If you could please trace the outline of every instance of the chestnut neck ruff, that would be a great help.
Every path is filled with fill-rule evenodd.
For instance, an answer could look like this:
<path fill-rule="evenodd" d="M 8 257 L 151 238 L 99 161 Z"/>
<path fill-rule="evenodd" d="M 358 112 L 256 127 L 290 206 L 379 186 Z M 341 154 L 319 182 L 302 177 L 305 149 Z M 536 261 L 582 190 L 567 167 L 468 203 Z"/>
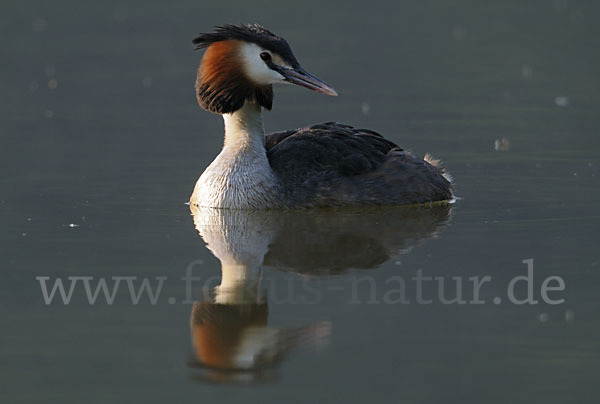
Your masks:
<path fill-rule="evenodd" d="M 247 78 L 240 63 L 239 50 L 242 42 L 238 40 L 226 40 L 211 44 L 206 51 L 199 68 L 195 85 L 198 103 L 203 108 L 213 113 L 224 114 L 232 113 L 240 109 L 247 100 L 270 110 L 273 102 L 273 90 L 272 85 L 258 85 Z"/>

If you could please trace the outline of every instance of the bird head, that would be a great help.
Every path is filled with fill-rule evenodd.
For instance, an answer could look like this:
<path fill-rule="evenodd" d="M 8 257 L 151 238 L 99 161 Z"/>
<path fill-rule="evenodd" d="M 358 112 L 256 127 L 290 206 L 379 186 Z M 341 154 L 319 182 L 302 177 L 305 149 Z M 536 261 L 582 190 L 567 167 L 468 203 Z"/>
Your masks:
<path fill-rule="evenodd" d="M 330 86 L 301 67 L 286 40 L 258 25 L 225 25 L 216 28 L 215 32 L 201 34 L 192 41 L 198 49 L 206 49 L 199 68 L 196 83 L 197 98 L 200 106 L 212 112 L 223 114 L 233 112 L 241 108 L 246 99 L 268 109 L 272 108 L 273 93 L 272 84 L 295 84 L 327 95 L 338 96 L 337 92 Z"/>

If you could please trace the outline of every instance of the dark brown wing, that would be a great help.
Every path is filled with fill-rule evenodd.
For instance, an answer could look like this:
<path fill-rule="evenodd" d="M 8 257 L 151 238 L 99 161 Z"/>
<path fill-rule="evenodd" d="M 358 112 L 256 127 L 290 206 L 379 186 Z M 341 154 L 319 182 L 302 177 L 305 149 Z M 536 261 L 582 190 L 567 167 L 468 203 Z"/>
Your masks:
<path fill-rule="evenodd" d="M 363 129 L 356 129 L 347 125 L 330 122 L 289 131 L 274 133 L 266 136 L 266 149 L 271 166 L 280 179 L 287 197 L 299 205 L 307 206 L 358 204 L 409 204 L 452 199 L 451 184 L 444 176 L 441 169 L 401 149 L 397 145 L 375 132 Z"/>

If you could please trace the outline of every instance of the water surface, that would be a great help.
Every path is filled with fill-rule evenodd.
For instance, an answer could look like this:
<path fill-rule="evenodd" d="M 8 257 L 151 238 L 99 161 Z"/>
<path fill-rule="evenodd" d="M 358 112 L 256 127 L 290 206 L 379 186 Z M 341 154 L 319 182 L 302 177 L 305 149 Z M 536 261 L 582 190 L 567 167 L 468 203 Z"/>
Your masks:
<path fill-rule="evenodd" d="M 597 250 L 599 224 L 599 37 L 596 3 L 581 1 L 444 2 L 431 0 L 379 4 L 359 2 L 236 2 L 232 4 L 192 2 L 5 2 L 1 7 L 1 133 L 2 297 L 3 332 L 0 341 L 2 395 L 6 402 L 236 402 L 366 402 L 595 402 L 598 395 L 600 257 Z M 222 120 L 197 108 L 192 87 L 200 54 L 192 51 L 191 38 L 218 23 L 259 22 L 288 39 L 303 66 L 333 85 L 342 94 L 338 99 L 291 87 L 276 88 L 275 108 L 265 116 L 266 130 L 273 131 L 333 120 L 375 130 L 420 155 L 430 152 L 443 160 L 455 179 L 460 200 L 450 208 L 412 211 L 406 209 L 276 214 L 265 217 L 213 217 L 211 238 L 185 205 L 197 178 L 222 145 Z M 156 304 L 144 299 L 133 305 L 126 287 L 119 289 L 112 306 L 100 300 L 91 306 L 79 288 L 70 303 L 45 305 L 37 278 L 133 276 L 143 278 L 167 277 Z M 261 369 L 229 373 L 209 367 L 197 348 L 207 329 L 231 348 L 250 335 L 259 356 Z M 219 284 L 224 267 L 258 270 L 261 284 L 249 283 L 237 301 L 214 307 L 214 293 L 194 289 L 193 301 L 186 305 L 185 273 L 190 264 L 195 275 Z M 436 297 L 431 304 L 418 304 L 413 278 L 419 275 L 446 278 L 492 277 L 480 292 L 485 304 L 443 304 L 434 285 L 424 288 L 425 297 Z M 507 286 L 514 277 L 527 274 L 527 259 L 534 259 L 534 291 L 538 304 L 513 305 L 507 298 Z M 543 280 L 553 275 L 563 278 L 566 290 L 548 295 L 565 302 L 554 305 L 543 302 L 540 291 Z M 405 280 L 407 304 L 384 301 L 397 276 Z M 210 243 L 244 253 L 231 263 L 206 248 Z"/>

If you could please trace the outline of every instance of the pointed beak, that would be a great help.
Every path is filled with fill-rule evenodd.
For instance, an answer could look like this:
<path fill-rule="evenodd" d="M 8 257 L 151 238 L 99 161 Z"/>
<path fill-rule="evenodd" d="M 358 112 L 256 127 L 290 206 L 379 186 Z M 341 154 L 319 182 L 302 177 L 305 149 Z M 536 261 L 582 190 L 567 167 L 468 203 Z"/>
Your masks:
<path fill-rule="evenodd" d="M 287 68 L 278 70 L 280 74 L 282 74 L 287 82 L 308 88 L 308 89 L 331 96 L 338 96 L 337 91 L 326 83 L 305 70 L 301 67 L 295 68 Z"/>

